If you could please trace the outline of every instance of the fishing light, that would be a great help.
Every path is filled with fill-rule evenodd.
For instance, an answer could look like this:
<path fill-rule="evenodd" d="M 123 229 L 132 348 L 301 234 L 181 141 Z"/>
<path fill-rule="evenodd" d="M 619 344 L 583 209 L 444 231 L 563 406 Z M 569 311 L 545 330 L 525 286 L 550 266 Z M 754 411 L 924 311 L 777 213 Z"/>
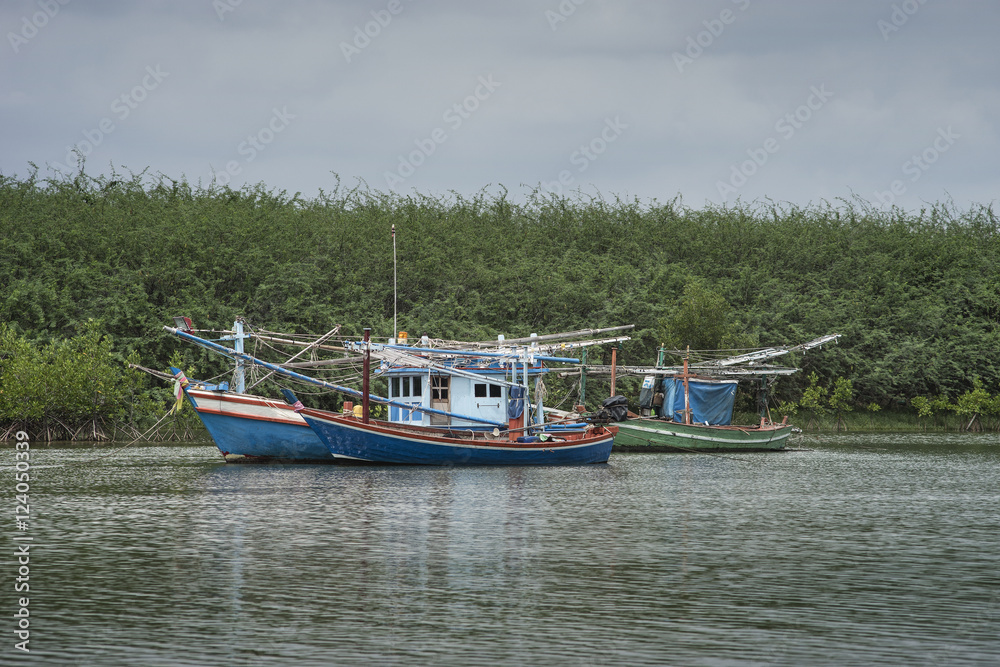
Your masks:
<path fill-rule="evenodd" d="M 175 328 L 181 331 L 189 332 L 193 330 L 193 326 L 190 317 L 176 316 L 173 319 L 175 326 Z"/>

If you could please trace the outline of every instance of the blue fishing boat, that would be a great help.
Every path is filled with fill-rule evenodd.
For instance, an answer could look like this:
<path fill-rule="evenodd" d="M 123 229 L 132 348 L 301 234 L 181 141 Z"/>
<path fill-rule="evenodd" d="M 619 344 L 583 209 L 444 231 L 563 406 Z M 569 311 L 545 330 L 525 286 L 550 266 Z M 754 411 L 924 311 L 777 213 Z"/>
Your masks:
<path fill-rule="evenodd" d="M 610 455 L 616 429 L 584 423 L 554 425 L 543 421 L 543 405 L 536 404 L 533 421 L 526 401 L 528 380 L 546 373 L 542 359 L 569 362 L 576 360 L 535 355 L 530 349 L 495 353 L 448 350 L 442 352 L 377 345 L 375 355 L 393 360 L 382 371 L 389 378 L 390 422 L 371 421 L 363 408 L 362 417 L 305 409 L 299 411 L 335 457 L 375 463 L 442 465 L 571 465 L 606 462 Z M 366 329 L 366 340 L 359 346 L 368 359 L 373 347 L 368 341 Z M 425 357 L 436 354 L 446 357 L 430 363 Z M 501 432 L 500 421 L 507 427 Z"/>
<path fill-rule="evenodd" d="M 573 465 L 608 462 L 616 429 L 599 425 L 577 430 L 545 431 L 536 434 L 511 438 L 509 434 L 497 431 L 451 430 L 447 436 L 439 429 L 370 421 L 366 423 L 355 415 L 338 414 L 306 408 L 299 412 L 336 457 L 371 463 L 440 465 Z"/>
<path fill-rule="evenodd" d="M 286 377 L 311 383 L 363 399 L 360 414 L 341 414 L 304 408 L 292 395 L 286 398 L 326 447 L 330 457 L 377 463 L 400 463 L 444 465 L 567 465 L 606 462 L 609 458 L 616 428 L 585 423 L 553 424 L 544 421 L 541 400 L 536 401 L 533 420 L 531 406 L 526 400 L 529 377 L 547 372 L 542 361 L 577 363 L 576 359 L 540 355 L 536 349 L 510 347 L 498 352 L 410 349 L 405 346 L 372 345 L 367 328 L 364 341 L 356 346 L 364 355 L 363 391 L 333 385 L 199 338 L 177 328 L 164 327 L 173 334 L 235 359 L 256 364 Z M 390 398 L 371 395 L 369 385 L 370 359 L 374 347 L 389 380 Z M 390 421 L 369 419 L 370 401 L 390 406 Z M 217 428 L 239 431 L 240 422 L 216 422 Z M 250 419 L 248 408 L 240 407 L 240 419 Z M 217 415 L 205 410 L 210 422 Z"/>
<path fill-rule="evenodd" d="M 244 372 L 245 361 L 237 357 L 234 375 L 234 391 L 228 383 L 212 384 L 188 380 L 178 368 L 171 368 L 178 389 L 186 397 L 227 462 L 331 462 L 334 458 L 327 448 L 291 405 L 279 400 L 244 393 Z M 234 323 L 232 335 L 225 336 L 222 340 L 232 340 L 235 344 L 232 354 L 242 354 L 245 335 L 242 319 Z M 175 318 L 178 329 L 190 333 L 192 327 L 190 318 Z M 219 351 L 229 349 L 219 346 Z"/>
<path fill-rule="evenodd" d="M 257 461 L 331 462 L 334 458 L 330 451 L 300 415 L 290 406 L 280 401 L 259 396 L 221 391 L 211 391 L 188 386 L 183 391 L 225 459 L 230 462 Z"/>

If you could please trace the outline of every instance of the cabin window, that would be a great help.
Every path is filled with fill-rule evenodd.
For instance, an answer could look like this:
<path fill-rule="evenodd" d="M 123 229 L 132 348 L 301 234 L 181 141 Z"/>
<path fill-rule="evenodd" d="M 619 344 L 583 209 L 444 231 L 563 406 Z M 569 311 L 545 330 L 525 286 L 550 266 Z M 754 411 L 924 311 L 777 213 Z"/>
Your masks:
<path fill-rule="evenodd" d="M 402 377 L 394 377 L 390 378 L 390 397 L 399 398 L 422 397 L 422 382 L 423 378 L 419 376 L 410 377 L 409 375 Z"/>
<path fill-rule="evenodd" d="M 446 376 L 433 376 L 431 379 L 431 389 L 432 393 L 431 398 L 436 401 L 449 401 L 449 382 L 450 378 Z"/>
<path fill-rule="evenodd" d="M 488 396 L 491 398 L 502 398 L 502 386 L 494 384 L 478 383 L 473 385 L 474 387 L 474 396 L 477 398 L 485 398 Z"/>

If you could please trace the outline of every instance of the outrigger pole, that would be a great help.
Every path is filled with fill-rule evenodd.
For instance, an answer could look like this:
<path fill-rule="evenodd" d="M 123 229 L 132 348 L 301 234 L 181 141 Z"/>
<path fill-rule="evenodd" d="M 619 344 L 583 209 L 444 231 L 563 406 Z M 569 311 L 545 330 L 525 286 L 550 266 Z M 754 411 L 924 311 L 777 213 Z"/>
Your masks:
<path fill-rule="evenodd" d="M 391 230 L 393 249 L 393 266 L 394 288 L 394 317 L 392 338 L 394 339 L 398 336 L 397 321 L 397 269 L 396 248 L 395 225 L 392 224 Z"/>
<path fill-rule="evenodd" d="M 590 336 L 611 332 L 629 330 L 634 329 L 635 324 L 595 329 L 584 329 L 575 331 L 541 335 L 522 338 L 508 339 L 503 342 L 503 345 L 512 345 L 579 337 Z M 469 344 L 489 346 L 498 346 L 498 341 L 482 341 Z"/>
<path fill-rule="evenodd" d="M 503 428 L 506 424 L 494 422 L 480 417 L 462 415 L 425 407 L 416 408 L 412 405 L 391 400 L 383 397 L 372 395 L 347 387 L 337 385 L 313 378 L 264 361 L 252 356 L 195 336 L 173 327 L 163 326 L 165 331 L 207 349 L 224 355 L 230 358 L 241 359 L 268 369 L 276 373 L 358 398 L 364 400 L 366 396 L 372 401 L 382 404 L 395 406 L 403 409 L 442 415 Z"/>
<path fill-rule="evenodd" d="M 459 350 L 447 348 L 415 348 L 411 346 L 394 346 L 372 343 L 372 349 L 377 353 L 383 349 L 410 350 L 419 349 L 420 355 L 435 356 L 442 356 L 455 358 L 470 357 L 497 358 L 502 360 L 507 359 L 517 359 L 520 355 L 512 353 L 492 352 L 483 352 L 471 350 Z M 534 360 L 578 364 L 579 360 L 575 358 L 543 355 L 533 353 L 531 356 Z"/>

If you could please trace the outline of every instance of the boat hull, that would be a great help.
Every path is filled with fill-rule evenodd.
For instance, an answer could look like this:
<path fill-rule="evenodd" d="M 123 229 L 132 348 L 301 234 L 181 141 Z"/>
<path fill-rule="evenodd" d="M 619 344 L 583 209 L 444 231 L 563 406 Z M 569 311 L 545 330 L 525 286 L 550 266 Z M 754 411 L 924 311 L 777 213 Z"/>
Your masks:
<path fill-rule="evenodd" d="M 769 451 L 784 449 L 793 427 L 787 424 L 770 424 L 763 426 L 721 426 L 686 424 L 657 419 L 641 419 L 617 423 L 618 433 L 615 440 L 616 450 L 627 451 Z"/>
<path fill-rule="evenodd" d="M 300 415 L 290 407 L 278 401 L 256 396 L 188 389 L 186 394 L 218 448 L 227 461 L 292 461 L 307 462 L 314 461 L 333 462 L 334 458 L 328 449 Z"/>
<path fill-rule="evenodd" d="M 611 452 L 615 428 L 598 428 L 585 433 L 568 434 L 542 442 L 520 443 L 498 438 L 492 439 L 481 433 L 473 439 L 446 436 L 429 429 L 406 429 L 383 424 L 365 423 L 355 417 L 308 409 L 300 413 L 335 457 L 371 463 L 486 466 L 493 465 L 575 465 L 607 462 Z"/>

